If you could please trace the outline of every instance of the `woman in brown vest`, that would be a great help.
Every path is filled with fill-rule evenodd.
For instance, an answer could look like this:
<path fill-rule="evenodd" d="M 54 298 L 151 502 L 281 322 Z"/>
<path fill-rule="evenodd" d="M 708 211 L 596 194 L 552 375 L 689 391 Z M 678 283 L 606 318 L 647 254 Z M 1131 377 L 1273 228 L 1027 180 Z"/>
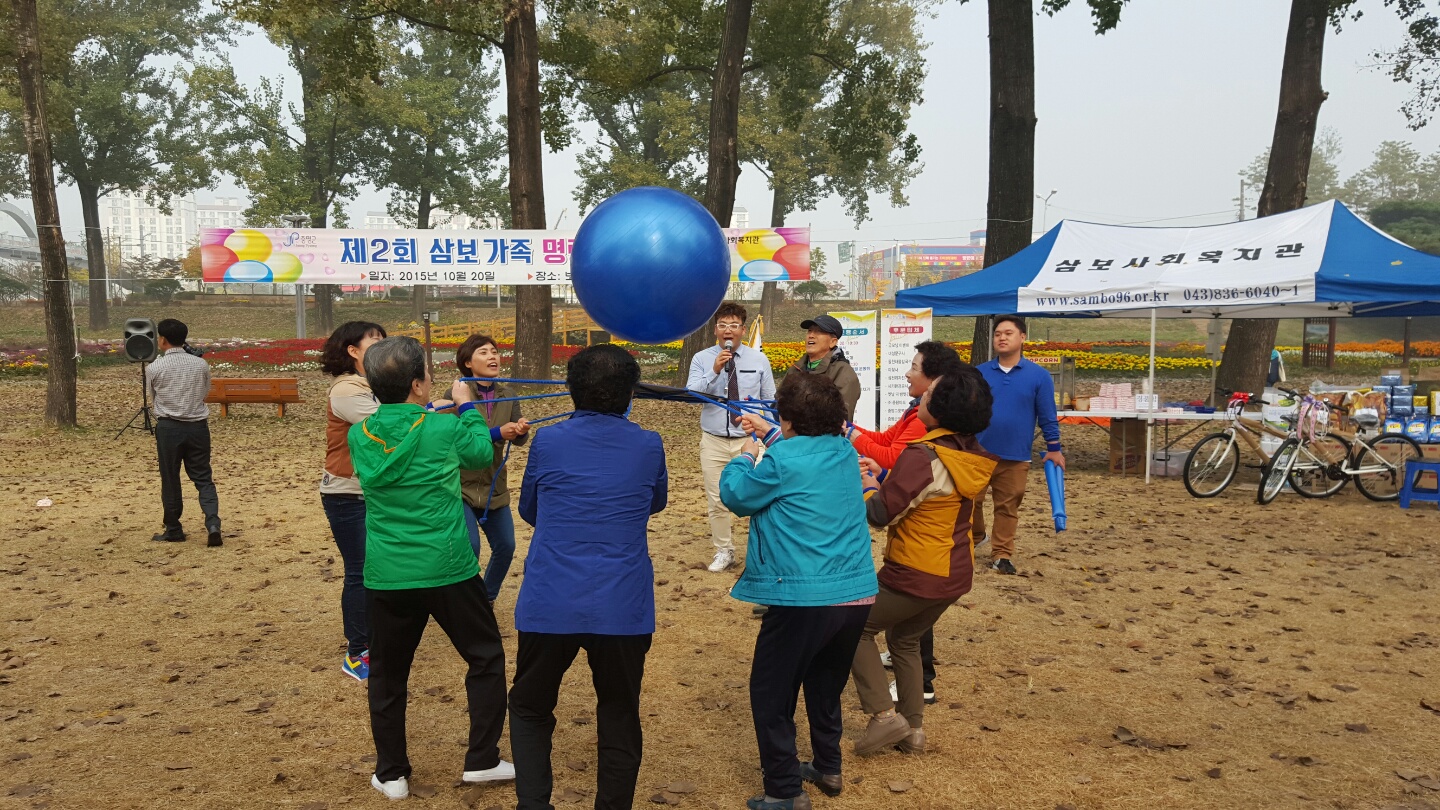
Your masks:
<path fill-rule="evenodd" d="M 362 682 L 369 680 L 369 637 L 365 606 L 366 598 L 363 577 L 366 538 L 364 497 L 352 464 L 347 442 L 348 432 L 352 424 L 362 421 L 378 409 L 378 403 L 363 375 L 363 358 L 367 347 L 387 336 L 384 328 L 375 322 L 352 321 L 340 325 L 325 342 L 320 368 L 335 378 L 328 392 L 325 461 L 320 489 L 321 501 L 343 561 L 344 575 L 341 604 L 344 632 L 347 639 L 347 652 L 342 664 L 344 673 Z"/>
<path fill-rule="evenodd" d="M 485 568 L 483 578 L 490 600 L 495 602 L 512 561 L 515 549 L 515 535 L 505 463 L 505 442 L 520 446 L 528 439 L 529 425 L 522 417 L 519 401 L 493 402 L 512 396 L 502 383 L 468 382 L 473 400 L 482 411 L 494 442 L 494 461 L 486 470 L 461 470 L 462 495 L 484 534 L 492 556 Z M 493 379 L 500 376 L 500 354 L 497 342 L 491 336 L 475 334 L 469 337 L 457 350 L 457 368 L 462 376 Z M 479 533 L 472 533 L 472 542 L 478 559 L 479 553 Z"/>

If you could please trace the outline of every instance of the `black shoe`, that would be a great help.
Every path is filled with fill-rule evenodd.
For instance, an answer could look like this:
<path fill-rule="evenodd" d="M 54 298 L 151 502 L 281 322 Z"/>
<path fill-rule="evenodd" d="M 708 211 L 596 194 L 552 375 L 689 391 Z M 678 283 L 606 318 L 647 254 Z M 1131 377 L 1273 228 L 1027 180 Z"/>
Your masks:
<path fill-rule="evenodd" d="M 168 532 L 159 533 L 152 536 L 152 541 L 163 542 L 170 542 L 172 543 L 185 542 L 186 538 L 183 532 L 178 532 L 174 533 L 167 531 Z"/>
<path fill-rule="evenodd" d="M 746 804 L 749 810 L 812 810 L 812 803 L 807 794 L 803 792 L 795 797 L 777 801 L 767 801 L 763 794 L 748 799 Z"/>
<path fill-rule="evenodd" d="M 218 528 L 208 531 L 207 544 L 208 547 L 218 547 L 223 545 L 223 542 L 220 530 Z"/>
<path fill-rule="evenodd" d="M 998 573 L 1006 575 L 1013 575 L 1017 574 L 1017 570 L 1009 559 L 1001 558 L 992 562 L 990 568 Z"/>
<path fill-rule="evenodd" d="M 830 797 L 837 797 L 842 793 L 843 781 L 841 774 L 822 774 L 815 769 L 812 762 L 806 761 L 800 763 L 800 775 L 803 781 L 815 784 L 821 792 Z"/>
<path fill-rule="evenodd" d="M 937 699 L 934 687 L 932 683 L 926 683 L 923 687 L 923 700 L 926 705 L 933 705 L 937 703 Z"/>

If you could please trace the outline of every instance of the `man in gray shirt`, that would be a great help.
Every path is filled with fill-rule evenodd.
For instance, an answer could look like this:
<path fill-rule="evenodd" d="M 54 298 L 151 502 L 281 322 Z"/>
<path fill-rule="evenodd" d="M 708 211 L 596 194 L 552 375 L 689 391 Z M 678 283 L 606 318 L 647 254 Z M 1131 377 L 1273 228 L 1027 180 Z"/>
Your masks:
<path fill-rule="evenodd" d="M 744 307 L 734 301 L 720 305 L 714 317 L 715 345 L 696 354 L 692 360 L 686 388 L 712 396 L 733 399 L 774 399 L 775 385 L 769 359 L 760 351 L 743 345 L 742 340 L 747 313 Z M 735 564 L 731 514 L 720 500 L 719 489 L 720 476 L 726 464 L 741 453 L 748 437 L 745 430 L 725 408 L 707 404 L 702 407 L 700 455 L 712 537 L 716 552 L 709 571 L 719 573 Z"/>
<path fill-rule="evenodd" d="M 211 438 L 208 428 L 208 407 L 205 402 L 210 386 L 210 370 L 205 360 L 186 351 L 188 328 L 181 320 L 165 319 L 157 324 L 158 346 L 163 355 L 146 367 L 145 380 L 154 406 L 155 432 L 160 473 L 164 531 L 151 537 L 158 542 L 183 542 L 186 538 L 180 521 L 183 505 L 179 474 L 182 466 L 197 490 L 199 502 L 204 515 L 208 546 L 222 546 L 218 499 L 210 465 Z"/>

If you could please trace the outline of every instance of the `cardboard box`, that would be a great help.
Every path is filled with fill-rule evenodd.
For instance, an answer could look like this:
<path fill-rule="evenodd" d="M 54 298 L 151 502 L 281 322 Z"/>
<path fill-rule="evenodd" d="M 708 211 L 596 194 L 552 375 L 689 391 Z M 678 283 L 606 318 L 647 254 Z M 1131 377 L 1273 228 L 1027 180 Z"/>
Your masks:
<path fill-rule="evenodd" d="M 1144 465 L 1145 421 L 1138 419 L 1117 419 L 1111 419 L 1110 433 L 1109 470 L 1114 473 L 1144 473 Z"/>
<path fill-rule="evenodd" d="M 1402 384 L 1408 385 L 1411 381 L 1410 370 L 1408 366 L 1402 369 L 1382 369 L 1381 376 L 1392 375 L 1400 375 Z"/>
<path fill-rule="evenodd" d="M 1090 411 L 1090 397 L 1076 397 L 1074 404 L 1074 409 L 1078 411 Z"/>

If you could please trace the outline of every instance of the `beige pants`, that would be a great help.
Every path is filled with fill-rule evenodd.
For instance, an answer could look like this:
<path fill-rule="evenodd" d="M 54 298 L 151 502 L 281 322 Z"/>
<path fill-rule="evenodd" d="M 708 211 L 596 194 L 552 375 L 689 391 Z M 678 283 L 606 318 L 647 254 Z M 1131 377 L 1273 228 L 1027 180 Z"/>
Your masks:
<path fill-rule="evenodd" d="M 852 674 L 863 709 L 870 715 L 893 708 L 908 721 L 911 728 L 922 728 L 924 709 L 924 678 L 919 641 L 956 599 L 935 600 L 913 597 L 881 585 L 876 601 L 872 606 L 854 658 Z M 886 635 L 899 699 L 898 705 L 890 699 L 889 684 L 874 637 L 883 631 Z"/>
<path fill-rule="evenodd" d="M 746 441 L 746 437 L 728 438 L 701 431 L 700 457 L 713 544 L 717 550 L 734 550 L 732 535 L 732 515 L 720 500 L 720 478 L 725 465 L 741 453 Z"/>
<path fill-rule="evenodd" d="M 993 517 L 990 529 L 991 553 L 993 559 L 1011 559 L 1014 555 L 1020 508 L 1027 483 L 1030 464 L 1027 462 L 1000 460 L 991 476 L 988 492 L 993 505 Z M 983 511 L 987 491 L 983 491 L 976 500 L 972 518 L 973 530 L 973 539 L 976 543 L 985 535 L 986 527 Z"/>

